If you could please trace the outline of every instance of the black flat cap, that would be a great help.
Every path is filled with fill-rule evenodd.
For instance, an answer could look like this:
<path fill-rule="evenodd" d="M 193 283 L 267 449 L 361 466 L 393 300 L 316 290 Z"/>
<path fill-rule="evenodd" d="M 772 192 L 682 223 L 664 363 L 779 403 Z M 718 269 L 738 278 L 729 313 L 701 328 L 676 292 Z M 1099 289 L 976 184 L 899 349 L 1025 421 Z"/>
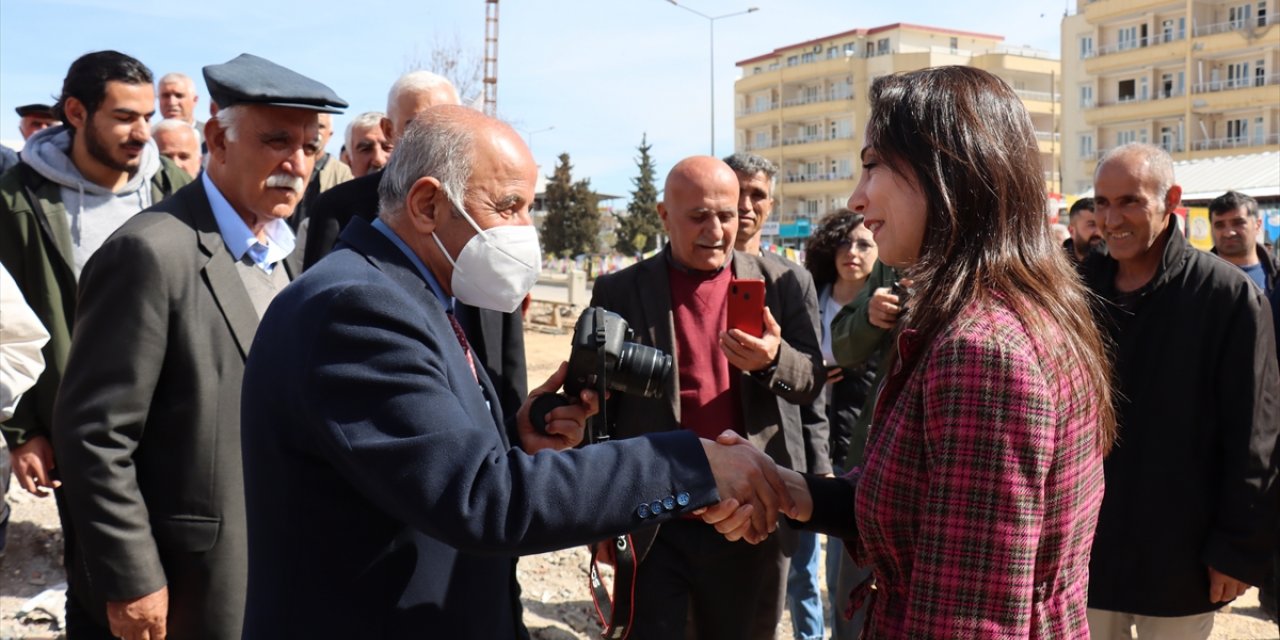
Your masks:
<path fill-rule="evenodd" d="M 53 118 L 52 109 L 51 105 L 39 104 L 29 104 L 16 107 L 15 112 L 21 117 L 25 117 L 31 115 Z"/>
<path fill-rule="evenodd" d="M 327 113 L 339 113 L 349 104 L 334 93 L 328 86 L 263 58 L 245 53 L 223 64 L 204 66 L 203 73 L 211 99 L 221 108 L 242 104 L 257 104 L 305 109 Z"/>

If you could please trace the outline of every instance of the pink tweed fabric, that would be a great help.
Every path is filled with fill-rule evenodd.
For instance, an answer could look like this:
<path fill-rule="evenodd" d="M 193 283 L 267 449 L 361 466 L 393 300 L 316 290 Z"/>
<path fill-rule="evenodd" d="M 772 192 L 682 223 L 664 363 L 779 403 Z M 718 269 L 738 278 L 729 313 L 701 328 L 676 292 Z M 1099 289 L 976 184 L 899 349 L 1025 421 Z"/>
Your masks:
<path fill-rule="evenodd" d="M 1042 354 L 1048 345 L 1036 345 L 1011 308 L 998 304 L 965 312 L 930 345 L 918 345 L 909 331 L 899 339 L 900 354 L 923 348 L 928 350 L 911 372 L 895 371 L 887 380 L 877 405 L 856 496 L 860 564 L 873 566 L 878 588 L 865 638 L 1087 638 L 1086 612 L 1089 556 L 1104 488 L 1102 458 L 1095 444 L 1096 400 L 1071 390 L 1075 373 L 1055 376 Z"/>

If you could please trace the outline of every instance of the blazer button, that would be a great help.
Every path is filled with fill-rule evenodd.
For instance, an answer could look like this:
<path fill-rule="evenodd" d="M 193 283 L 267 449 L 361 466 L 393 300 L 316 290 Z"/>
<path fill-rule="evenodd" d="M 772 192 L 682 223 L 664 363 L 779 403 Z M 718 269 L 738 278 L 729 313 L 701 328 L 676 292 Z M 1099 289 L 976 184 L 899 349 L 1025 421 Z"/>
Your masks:
<path fill-rule="evenodd" d="M 644 519 L 648 519 L 652 515 L 648 504 L 642 504 L 637 508 L 636 512 L 639 518 Z"/>
<path fill-rule="evenodd" d="M 686 492 L 679 492 L 676 496 L 676 501 L 679 506 L 683 507 L 687 506 L 690 502 L 690 495 Z"/>
<path fill-rule="evenodd" d="M 663 504 L 661 501 L 655 500 L 649 506 L 650 511 L 656 516 L 661 514 L 663 511 Z"/>
<path fill-rule="evenodd" d="M 674 496 L 666 496 L 662 501 L 662 506 L 665 511 L 672 511 L 675 509 L 676 505 Z"/>

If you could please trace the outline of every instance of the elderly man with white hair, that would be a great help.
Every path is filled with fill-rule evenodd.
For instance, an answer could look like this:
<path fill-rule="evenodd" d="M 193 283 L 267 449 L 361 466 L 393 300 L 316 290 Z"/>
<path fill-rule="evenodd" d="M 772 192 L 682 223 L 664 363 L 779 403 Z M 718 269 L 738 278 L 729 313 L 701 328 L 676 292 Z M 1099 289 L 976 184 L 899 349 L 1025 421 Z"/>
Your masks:
<path fill-rule="evenodd" d="M 383 112 L 372 111 L 359 114 L 347 126 L 345 140 L 347 159 L 354 177 L 359 178 L 383 169 L 388 162 L 393 146 L 381 125 L 386 116 Z"/>
<path fill-rule="evenodd" d="M 202 164 L 201 143 L 195 131 L 187 122 L 174 118 L 161 120 L 152 127 L 152 135 L 161 156 L 167 157 L 193 178 L 199 175 Z"/>

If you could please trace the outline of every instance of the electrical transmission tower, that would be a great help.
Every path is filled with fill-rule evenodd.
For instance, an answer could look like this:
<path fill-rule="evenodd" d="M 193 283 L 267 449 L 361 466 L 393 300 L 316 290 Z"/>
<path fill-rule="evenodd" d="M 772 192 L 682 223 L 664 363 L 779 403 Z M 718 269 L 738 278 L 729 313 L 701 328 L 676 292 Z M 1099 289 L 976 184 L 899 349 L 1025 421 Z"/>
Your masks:
<path fill-rule="evenodd" d="M 483 85 L 484 89 L 484 98 L 483 109 L 485 114 L 496 118 L 497 86 L 498 34 L 498 0 L 486 0 L 485 48 Z"/>

